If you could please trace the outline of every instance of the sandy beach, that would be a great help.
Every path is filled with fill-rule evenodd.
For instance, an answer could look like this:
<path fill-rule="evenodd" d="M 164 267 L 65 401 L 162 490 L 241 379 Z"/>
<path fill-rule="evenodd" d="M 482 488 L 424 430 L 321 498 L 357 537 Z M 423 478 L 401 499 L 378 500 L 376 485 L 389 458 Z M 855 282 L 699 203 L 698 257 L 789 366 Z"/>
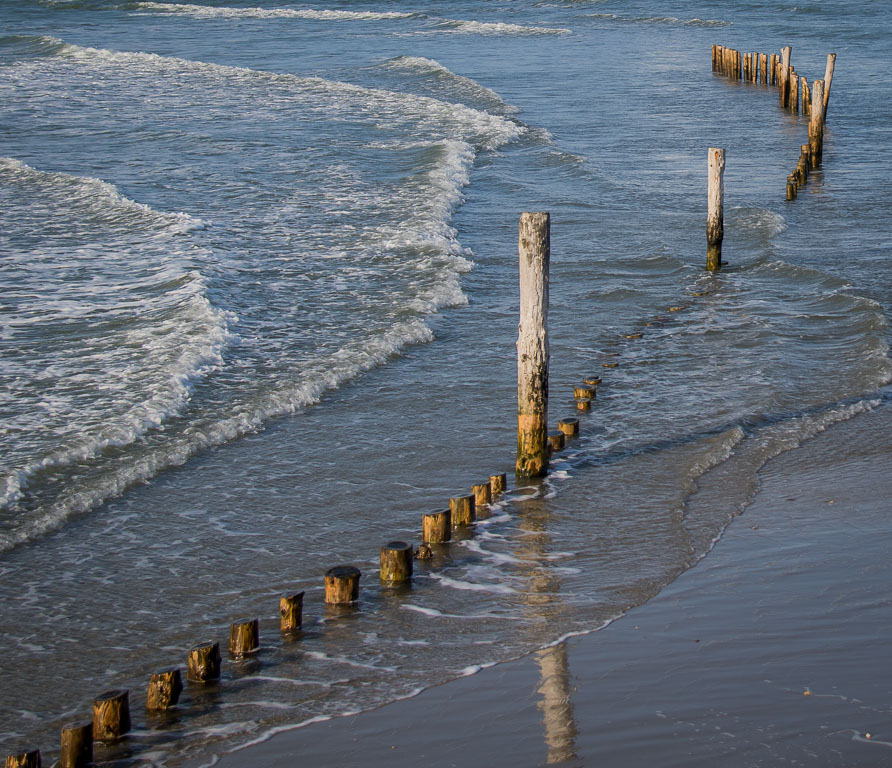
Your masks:
<path fill-rule="evenodd" d="M 755 503 L 736 519 L 709 556 L 650 601 L 603 629 L 367 713 L 300 727 L 222 758 L 221 766 L 339 765 L 512 766 L 556 765 L 689 766 L 773 766 L 777 765 L 876 766 L 892 760 L 892 651 L 885 637 L 890 611 L 892 518 L 889 514 L 892 408 L 885 406 L 838 426 L 769 463 L 760 473 L 762 486 Z"/>

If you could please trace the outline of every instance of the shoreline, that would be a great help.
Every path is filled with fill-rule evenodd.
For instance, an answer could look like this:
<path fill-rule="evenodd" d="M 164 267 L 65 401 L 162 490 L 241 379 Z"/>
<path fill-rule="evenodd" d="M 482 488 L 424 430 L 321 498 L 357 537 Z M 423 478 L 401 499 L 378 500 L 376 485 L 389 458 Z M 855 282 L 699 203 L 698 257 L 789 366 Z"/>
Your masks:
<path fill-rule="evenodd" d="M 762 487 L 753 503 L 731 525 L 709 555 L 650 600 L 603 628 L 372 710 L 299 727 L 221 757 L 217 766 L 272 766 L 299 759 L 302 763 L 373 766 L 423 764 L 428 766 L 591 765 L 605 760 L 626 766 L 651 765 L 658 754 L 662 765 L 769 765 L 803 759 L 819 765 L 872 765 L 889 757 L 876 750 L 892 748 L 892 679 L 884 680 L 892 655 L 882 642 L 892 587 L 892 568 L 883 543 L 892 526 L 883 509 L 892 489 L 888 468 L 892 463 L 892 408 L 884 405 L 824 432 L 770 462 L 759 473 Z"/>

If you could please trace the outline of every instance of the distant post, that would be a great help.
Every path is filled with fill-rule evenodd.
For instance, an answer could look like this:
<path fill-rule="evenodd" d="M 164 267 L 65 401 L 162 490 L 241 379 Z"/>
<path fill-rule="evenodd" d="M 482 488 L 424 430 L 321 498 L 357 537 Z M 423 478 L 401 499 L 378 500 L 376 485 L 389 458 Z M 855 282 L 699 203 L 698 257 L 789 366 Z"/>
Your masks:
<path fill-rule="evenodd" d="M 725 167 L 725 149 L 711 147 L 708 151 L 708 205 L 707 228 L 707 271 L 718 271 L 721 266 L 723 231 L 723 174 Z"/>
<path fill-rule="evenodd" d="M 547 419 L 549 351 L 547 333 L 547 318 L 549 298 L 550 214 L 546 212 L 525 212 L 520 217 L 518 246 L 519 254 L 520 317 L 517 346 L 518 360 L 518 419 L 516 473 L 521 476 L 531 477 L 544 476 L 547 471 Z"/>
<path fill-rule="evenodd" d="M 791 47 L 787 46 L 782 49 L 781 69 L 779 86 L 780 88 L 780 96 L 781 106 L 785 108 L 789 107 L 790 97 L 790 71 Z"/>
<path fill-rule="evenodd" d="M 823 120 L 826 121 L 826 117 L 829 104 L 830 91 L 835 65 L 837 53 L 828 54 L 824 80 L 823 113 Z"/>
<path fill-rule="evenodd" d="M 824 81 L 816 80 L 813 84 L 812 108 L 809 126 L 809 151 L 811 168 L 819 168 L 822 162 L 823 135 L 824 129 Z"/>

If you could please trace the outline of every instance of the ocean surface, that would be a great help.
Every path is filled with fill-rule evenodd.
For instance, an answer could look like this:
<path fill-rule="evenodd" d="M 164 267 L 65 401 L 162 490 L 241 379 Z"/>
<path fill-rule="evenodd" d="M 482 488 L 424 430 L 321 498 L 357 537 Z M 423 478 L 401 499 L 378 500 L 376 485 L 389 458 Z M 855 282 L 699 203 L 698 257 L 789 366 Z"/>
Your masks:
<path fill-rule="evenodd" d="M 89 716 L 92 698 L 109 689 L 130 688 L 135 730 L 120 744 L 97 748 L 97 757 L 123 766 L 204 764 L 281 730 L 373 707 L 605 625 L 652 596 L 708 553 L 757 492 L 759 467 L 811 436 L 890 401 L 892 63 L 881 53 L 892 36 L 892 15 L 885 1 L 527 0 L 371 0 L 287 5 L 267 0 L 191 4 L 110 0 L 0 0 L 0 636 L 0 748 L 39 747 L 51 763 L 62 724 Z M 605 379 L 591 410 L 543 483 L 514 479 L 518 217 L 529 209 L 552 213 L 550 421 L 576 414 L 572 386 L 591 373 Z M 776 88 L 730 81 L 711 71 L 711 44 L 769 53 L 791 44 L 793 65 L 811 82 L 823 76 L 827 53 L 837 52 L 822 167 L 792 203 L 784 200 L 785 180 L 807 138 L 807 119 L 779 108 Z M 418 563 L 411 589 L 384 589 L 377 582 L 378 548 L 396 538 L 418 543 L 422 517 L 496 472 L 509 472 L 509 492 L 430 561 Z M 177 709 L 162 717 L 144 713 L 144 692 L 150 673 L 184 663 L 188 647 L 213 638 L 225 649 L 230 622 L 259 616 L 262 649 L 248 661 L 225 660 L 220 685 L 188 686 Z M 706 163 L 709 146 L 726 148 L 724 270 L 705 273 Z M 322 603 L 323 571 L 346 562 L 363 570 L 358 610 L 333 614 Z M 278 597 L 305 589 L 304 633 L 283 639 L 278 630 Z"/>

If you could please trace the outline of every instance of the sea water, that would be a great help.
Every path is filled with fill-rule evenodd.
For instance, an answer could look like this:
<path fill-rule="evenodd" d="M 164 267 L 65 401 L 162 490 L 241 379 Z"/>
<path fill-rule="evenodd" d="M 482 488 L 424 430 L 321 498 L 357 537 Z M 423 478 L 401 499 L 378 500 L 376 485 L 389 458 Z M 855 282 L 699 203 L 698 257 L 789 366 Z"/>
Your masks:
<path fill-rule="evenodd" d="M 372 707 L 613 621 L 698 562 L 754 497 L 762 464 L 814 434 L 888 401 L 891 279 L 889 62 L 880 53 L 892 25 L 885 4 L 584 0 L 409 3 L 405 0 L 288 4 L 269 1 L 183 3 L 45 0 L 0 4 L 0 499 L 0 617 L 5 659 L 0 670 L 0 742 L 7 751 L 34 744 L 53 756 L 61 725 L 89 714 L 92 697 L 111 688 L 130 688 L 136 729 L 126 742 L 101 753 L 129 764 L 175 765 L 227 751 L 303 723 Z M 605 379 L 591 410 L 542 483 L 514 479 L 518 216 L 525 209 L 551 212 L 550 421 L 576 414 L 571 387 L 593 373 Z M 713 43 L 761 53 L 792 45 L 794 66 L 812 82 L 823 75 L 827 52 L 837 53 L 822 167 L 793 203 L 784 200 L 785 181 L 807 137 L 807 119 L 779 109 L 776 89 L 730 81 L 710 71 Z M 418 542 L 422 517 L 496 472 L 509 473 L 509 492 L 417 570 L 406 590 L 378 587 L 378 547 L 394 539 Z M 191 644 L 225 640 L 231 621 L 259 616 L 262 649 L 248 661 L 226 660 L 220 686 L 188 687 L 173 715 L 147 717 L 141 707 L 149 674 L 183 662 Z M 705 274 L 706 156 L 710 145 L 726 148 L 724 270 Z M 334 614 L 322 605 L 323 571 L 346 562 L 363 571 L 358 610 Z M 305 589 L 304 633 L 284 640 L 278 631 L 278 597 Z"/>

